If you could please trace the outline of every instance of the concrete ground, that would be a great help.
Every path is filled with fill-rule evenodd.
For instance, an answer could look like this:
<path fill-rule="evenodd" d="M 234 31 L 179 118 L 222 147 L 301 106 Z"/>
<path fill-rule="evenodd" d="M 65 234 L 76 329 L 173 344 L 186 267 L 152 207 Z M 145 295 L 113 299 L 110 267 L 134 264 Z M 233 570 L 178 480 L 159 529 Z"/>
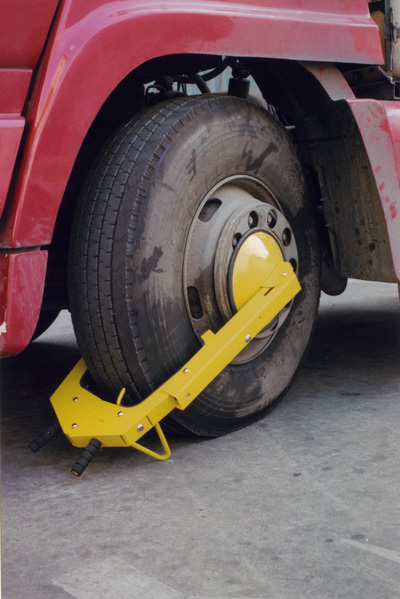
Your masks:
<path fill-rule="evenodd" d="M 289 394 L 265 420 L 224 438 L 209 441 L 171 440 L 172 459 L 159 463 L 131 450 L 103 449 L 80 479 L 72 476 L 69 471 L 79 452 L 60 436 L 35 456 L 26 446 L 52 419 L 48 397 L 79 357 L 68 315 L 64 312 L 53 327 L 18 357 L 2 361 L 2 503 L 3 599 L 230 599 L 394 599 L 400 592 L 400 310 L 396 285 L 352 283 L 344 295 L 336 298 L 323 297 L 315 338 L 307 362 Z"/>

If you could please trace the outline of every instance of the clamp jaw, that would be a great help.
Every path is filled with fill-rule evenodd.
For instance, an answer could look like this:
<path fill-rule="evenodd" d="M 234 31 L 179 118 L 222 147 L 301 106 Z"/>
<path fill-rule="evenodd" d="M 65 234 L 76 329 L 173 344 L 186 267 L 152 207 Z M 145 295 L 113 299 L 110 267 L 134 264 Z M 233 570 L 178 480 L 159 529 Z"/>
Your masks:
<path fill-rule="evenodd" d="M 83 360 L 79 362 L 51 397 L 51 402 L 63 431 L 74 446 L 86 449 L 71 471 L 78 477 L 100 447 L 132 447 L 160 460 L 166 460 L 170 455 L 170 449 L 159 424 L 162 419 L 174 409 L 184 410 L 207 386 L 295 296 L 301 288 L 291 264 L 280 259 L 255 293 L 216 334 L 209 330 L 202 336 L 203 346 L 183 367 L 142 402 L 134 406 L 120 405 L 124 391 L 122 390 L 115 404 L 103 400 L 81 386 L 81 380 L 87 369 Z M 156 453 L 137 442 L 152 428 L 156 430 L 164 450 L 162 454 Z"/>

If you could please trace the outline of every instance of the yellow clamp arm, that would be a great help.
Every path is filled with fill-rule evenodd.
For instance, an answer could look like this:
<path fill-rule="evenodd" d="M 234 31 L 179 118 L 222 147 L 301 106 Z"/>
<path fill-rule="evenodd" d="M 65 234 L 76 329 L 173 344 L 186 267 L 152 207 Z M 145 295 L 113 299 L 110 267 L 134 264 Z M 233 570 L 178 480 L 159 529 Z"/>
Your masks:
<path fill-rule="evenodd" d="M 115 447 L 131 446 L 158 459 L 166 459 L 170 454 L 169 447 L 159 425 L 160 421 L 174 409 L 184 410 L 208 385 L 240 352 L 293 298 L 301 289 L 291 264 L 281 261 L 258 291 L 216 334 L 208 330 L 202 337 L 204 345 L 182 368 L 148 397 L 136 406 L 121 406 L 121 393 L 116 404 L 105 401 L 81 386 L 80 382 L 86 370 L 84 360 L 79 362 L 52 396 L 51 401 L 62 429 L 74 446 L 85 447 L 93 438 L 98 440 L 102 446 Z M 156 454 L 136 442 L 153 427 L 157 429 L 165 454 Z"/>

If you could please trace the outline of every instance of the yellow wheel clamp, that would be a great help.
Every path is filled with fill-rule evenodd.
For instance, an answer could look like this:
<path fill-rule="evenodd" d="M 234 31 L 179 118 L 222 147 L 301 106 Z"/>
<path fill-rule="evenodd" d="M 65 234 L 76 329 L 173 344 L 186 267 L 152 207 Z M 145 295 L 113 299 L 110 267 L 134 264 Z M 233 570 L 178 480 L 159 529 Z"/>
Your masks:
<path fill-rule="evenodd" d="M 115 404 L 103 400 L 81 386 L 80 382 L 87 369 L 82 358 L 52 396 L 51 402 L 63 431 L 73 445 L 80 448 L 86 448 L 72 469 L 73 474 L 79 476 L 100 447 L 132 447 L 159 460 L 167 460 L 171 453 L 159 422 L 174 409 L 184 410 L 244 348 L 293 298 L 301 290 L 300 285 L 291 265 L 280 258 L 264 282 L 257 285 L 258 290 L 216 334 L 209 330 L 202 337 L 204 345 L 181 369 L 138 405 L 130 406 L 121 405 L 124 388 L 121 392 Z M 159 454 L 139 444 L 138 440 L 154 427 L 157 432 L 165 453 Z M 57 433 L 60 427 L 57 422 L 30 445 L 34 453 Z"/>

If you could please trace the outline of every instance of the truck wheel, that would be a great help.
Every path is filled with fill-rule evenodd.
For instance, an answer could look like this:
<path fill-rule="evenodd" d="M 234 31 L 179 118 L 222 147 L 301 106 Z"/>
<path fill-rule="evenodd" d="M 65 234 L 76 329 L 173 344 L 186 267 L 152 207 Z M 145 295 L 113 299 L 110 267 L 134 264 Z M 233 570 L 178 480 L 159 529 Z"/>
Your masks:
<path fill-rule="evenodd" d="M 92 376 L 104 391 L 114 396 L 125 386 L 132 403 L 140 401 L 181 367 L 201 346 L 200 337 L 207 329 L 218 330 L 234 311 L 229 280 L 235 249 L 250 232 L 264 231 L 275 239 L 285 259 L 293 264 L 303 290 L 207 388 L 183 413 L 177 410 L 170 416 L 178 426 L 199 435 L 217 436 L 244 426 L 264 414 L 288 389 L 309 344 L 319 300 L 319 258 L 316 220 L 299 161 L 292 143 L 283 127 L 260 106 L 235 97 L 206 95 L 198 97 L 176 99 L 151 108 L 122 127 L 102 153 L 88 178 L 78 204 L 72 233 L 69 272 L 70 305 L 79 346 Z"/>

